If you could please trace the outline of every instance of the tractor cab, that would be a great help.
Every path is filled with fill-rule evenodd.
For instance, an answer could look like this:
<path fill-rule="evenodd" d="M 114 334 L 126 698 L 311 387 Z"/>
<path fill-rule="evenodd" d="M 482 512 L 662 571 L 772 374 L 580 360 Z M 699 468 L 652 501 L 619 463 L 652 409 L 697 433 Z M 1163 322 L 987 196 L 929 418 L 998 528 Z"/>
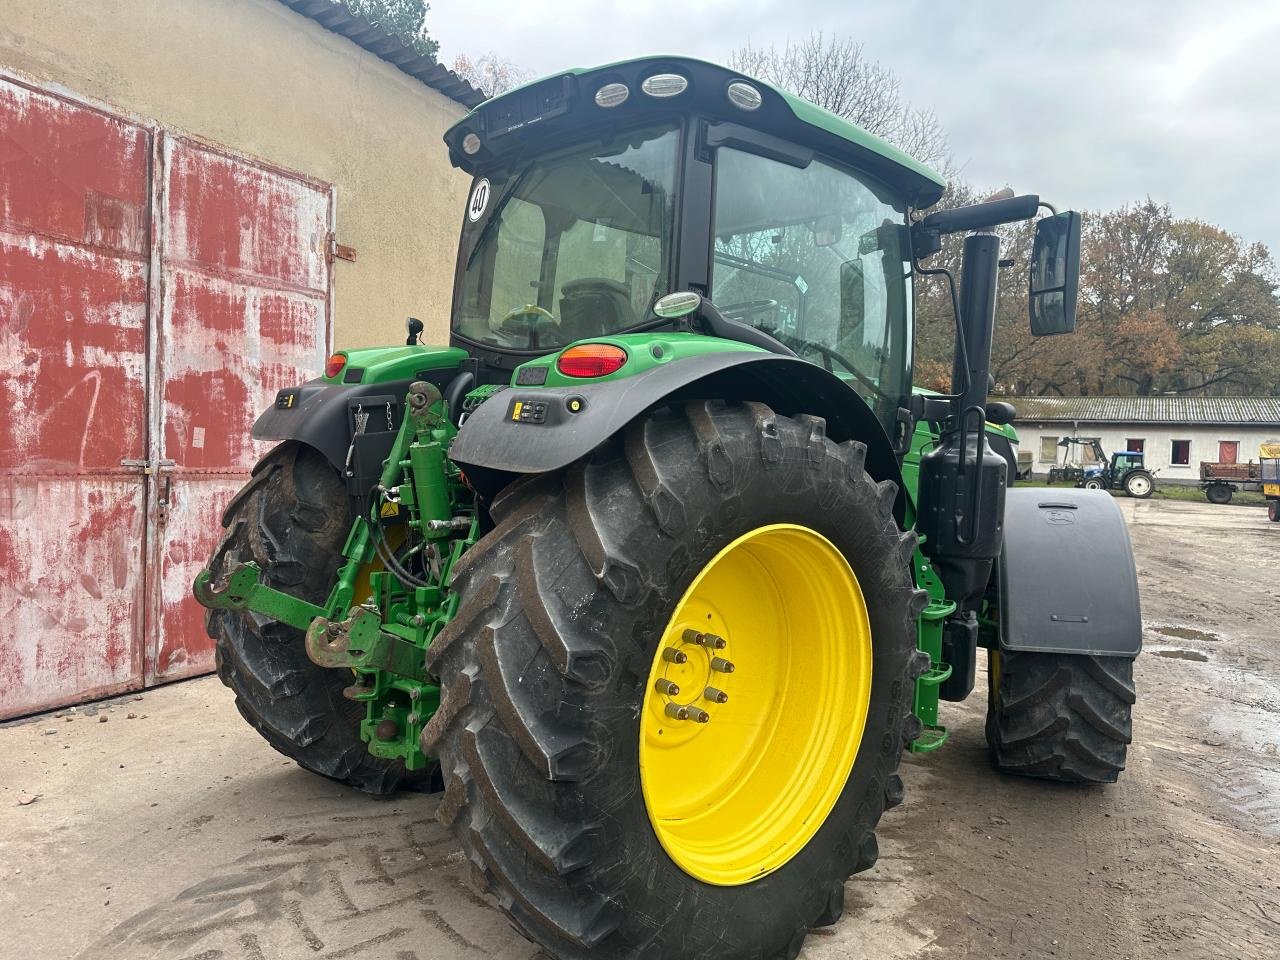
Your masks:
<path fill-rule="evenodd" d="M 643 60 L 548 78 L 481 106 L 446 134 L 453 161 L 474 178 L 463 224 L 452 312 L 451 342 L 481 359 L 491 377 L 506 383 L 514 368 L 583 341 L 606 339 L 612 348 L 591 369 L 624 375 L 654 359 L 646 337 L 672 335 L 659 360 L 707 348 L 699 336 L 710 333 L 786 356 L 801 356 L 829 369 L 869 403 L 886 432 L 892 433 L 911 392 L 911 246 L 907 215 L 938 200 L 944 185 L 935 173 L 876 138 L 783 92 L 711 64 L 667 58 Z M 693 291 L 710 300 L 725 325 L 662 315 L 654 307 L 665 294 Z M 548 384 L 573 365 L 560 364 L 547 372 Z M 537 365 L 524 375 L 531 382 L 543 374 Z"/>
<path fill-rule="evenodd" d="M 1111 457 L 1110 470 L 1113 483 L 1119 485 L 1126 474 L 1133 470 L 1145 470 L 1145 457 L 1143 452 L 1130 450 L 1113 453 Z"/>

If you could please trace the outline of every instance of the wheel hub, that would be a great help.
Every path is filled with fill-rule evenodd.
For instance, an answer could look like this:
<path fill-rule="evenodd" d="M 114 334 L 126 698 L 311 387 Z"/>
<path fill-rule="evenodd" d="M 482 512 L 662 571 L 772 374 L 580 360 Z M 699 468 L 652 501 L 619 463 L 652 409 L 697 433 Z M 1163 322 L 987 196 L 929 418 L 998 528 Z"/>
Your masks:
<path fill-rule="evenodd" d="M 869 703 L 871 675 L 871 639 L 865 603 L 855 575 L 840 552 L 819 533 L 798 525 L 780 524 L 758 528 L 732 542 L 705 566 L 678 604 L 658 644 L 646 688 L 640 727 L 641 780 L 650 821 L 665 850 L 684 871 L 705 882 L 725 886 L 751 882 L 783 865 L 806 845 L 834 807 L 857 755 Z"/>

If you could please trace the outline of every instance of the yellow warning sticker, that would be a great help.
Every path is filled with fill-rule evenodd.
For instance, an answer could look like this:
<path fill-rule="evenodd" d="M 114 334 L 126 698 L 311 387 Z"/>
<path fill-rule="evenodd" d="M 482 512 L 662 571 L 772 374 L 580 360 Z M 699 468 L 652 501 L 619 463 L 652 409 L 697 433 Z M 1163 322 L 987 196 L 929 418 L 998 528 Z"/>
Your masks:
<path fill-rule="evenodd" d="M 399 516 L 399 504 L 394 502 L 387 501 L 383 503 L 380 509 L 380 516 L 384 518 Z"/>
<path fill-rule="evenodd" d="M 514 421 L 519 421 L 522 408 L 523 408 L 523 401 L 516 401 L 513 406 L 512 410 L 511 419 Z"/>

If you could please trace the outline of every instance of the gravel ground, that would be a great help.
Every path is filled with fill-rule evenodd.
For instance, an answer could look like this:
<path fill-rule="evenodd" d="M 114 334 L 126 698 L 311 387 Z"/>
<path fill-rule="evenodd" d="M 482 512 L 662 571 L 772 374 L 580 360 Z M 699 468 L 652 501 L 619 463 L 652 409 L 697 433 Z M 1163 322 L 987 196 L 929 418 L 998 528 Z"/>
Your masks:
<path fill-rule="evenodd" d="M 943 707 L 953 741 L 939 753 L 906 759 L 907 801 L 881 823 L 881 862 L 849 885 L 850 915 L 807 941 L 805 960 L 950 956 L 1119 958 L 1270 957 L 1280 954 L 1280 530 L 1261 510 L 1192 503 L 1121 500 L 1138 553 L 1147 647 L 1137 666 L 1139 697 L 1128 769 L 1114 788 L 1076 788 L 1000 777 L 988 767 L 982 733 L 985 697 Z M 225 688 L 210 677 L 0 728 L 0 910 L 8 920 L 3 955 L 28 958 L 293 960 L 297 958 L 532 958 L 538 956 L 489 903 L 467 889 L 457 847 L 433 820 L 436 798 L 412 795 L 377 802 L 305 773 L 273 752 L 241 721 Z"/>

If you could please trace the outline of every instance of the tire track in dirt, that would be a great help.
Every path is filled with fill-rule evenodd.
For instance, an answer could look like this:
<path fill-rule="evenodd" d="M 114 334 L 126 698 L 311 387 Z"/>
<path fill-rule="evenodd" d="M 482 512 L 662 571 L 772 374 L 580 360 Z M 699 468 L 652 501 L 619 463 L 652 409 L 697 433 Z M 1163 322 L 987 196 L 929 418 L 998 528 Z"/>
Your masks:
<path fill-rule="evenodd" d="M 409 795 L 392 811 L 352 817 L 313 812 L 276 820 L 282 832 L 262 837 L 251 851 L 210 869 L 207 878 L 147 907 L 105 933 L 78 955 L 83 960 L 145 957 L 169 960 L 270 960 L 274 958 L 314 957 L 318 960 L 396 956 L 405 960 L 478 957 L 533 958 L 537 951 L 513 936 L 497 911 L 479 896 L 460 897 L 462 857 L 453 840 L 431 818 L 437 798 Z"/>
<path fill-rule="evenodd" d="M 979 694 L 963 705 L 943 705 L 954 739 L 937 755 L 912 758 L 906 765 L 908 800 L 900 819 L 886 818 L 886 834 L 906 849 L 925 888 L 904 919 L 928 920 L 936 933 L 935 952 L 993 957 L 1211 958 L 1273 956 L 1280 939 L 1280 733 L 1280 595 L 1272 571 L 1280 539 L 1259 512 L 1194 504 L 1121 501 L 1131 526 L 1148 629 L 1136 672 L 1139 694 L 1128 768 L 1115 786 L 1080 788 L 1000 777 L 988 767 L 982 735 L 985 699 Z"/>

